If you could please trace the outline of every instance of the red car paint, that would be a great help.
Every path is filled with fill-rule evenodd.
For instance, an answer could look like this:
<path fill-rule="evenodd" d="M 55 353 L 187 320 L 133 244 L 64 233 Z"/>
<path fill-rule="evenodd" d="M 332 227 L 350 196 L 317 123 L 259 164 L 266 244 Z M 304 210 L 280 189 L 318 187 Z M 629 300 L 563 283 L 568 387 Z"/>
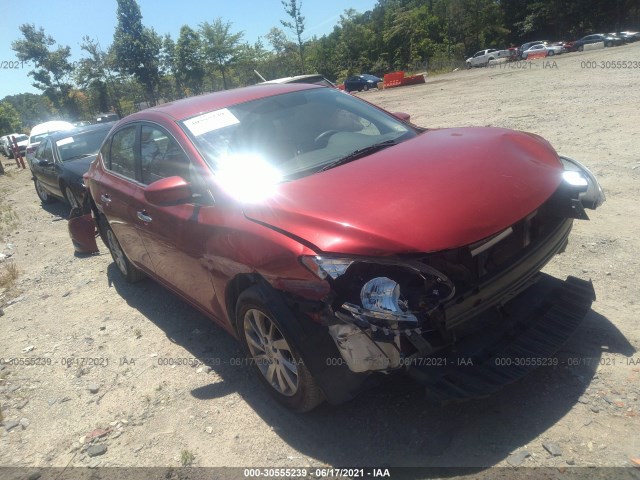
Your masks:
<path fill-rule="evenodd" d="M 141 120 L 162 126 L 179 142 L 193 163 L 202 168 L 204 180 L 211 185 L 216 200 L 214 205 L 195 208 L 193 204 L 158 206 L 145 201 L 145 192 L 156 187 L 137 184 L 105 170 L 100 154 L 84 178 L 98 210 L 106 216 L 129 259 L 138 267 L 212 317 L 235 336 L 225 301 L 230 280 L 239 274 L 253 272 L 259 274 L 275 287 L 315 301 L 330 292 L 327 282 L 320 280 L 299 262 L 300 256 L 326 252 L 365 254 L 385 254 L 454 248 L 494 234 L 529 213 L 546 200 L 558 185 L 562 168 L 554 150 L 539 137 L 501 129 L 452 129 L 428 131 L 411 140 L 340 167 L 283 184 L 277 197 L 260 205 L 243 206 L 217 188 L 215 179 L 192 142 L 176 122 L 201 113 L 264 97 L 318 87 L 307 85 L 264 85 L 192 98 L 143 111 L 121 120 L 113 130 Z M 139 219 L 138 211 L 154 219 L 150 224 Z"/>
<path fill-rule="evenodd" d="M 439 251 L 467 245 L 497 233 L 530 213 L 551 196 L 560 183 L 562 167 L 553 148 L 540 137 L 504 129 L 490 128 L 460 128 L 428 131 L 417 137 L 349 164 L 282 185 L 277 197 L 262 204 L 246 206 L 245 213 L 248 217 L 273 226 L 307 240 L 321 251 L 365 255 L 386 255 L 398 253 Z"/>

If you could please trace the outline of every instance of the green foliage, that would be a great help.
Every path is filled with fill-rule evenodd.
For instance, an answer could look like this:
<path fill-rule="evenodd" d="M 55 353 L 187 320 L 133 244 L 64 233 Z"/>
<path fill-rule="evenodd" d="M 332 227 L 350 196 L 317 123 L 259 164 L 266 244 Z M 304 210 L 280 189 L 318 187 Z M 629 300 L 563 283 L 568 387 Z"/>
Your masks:
<path fill-rule="evenodd" d="M 184 25 L 180 28 L 180 33 L 175 48 L 175 78 L 178 89 L 183 95 L 197 95 L 203 93 L 205 73 L 202 42 L 197 32 L 188 26 Z"/>
<path fill-rule="evenodd" d="M 354 73 L 371 73 L 380 76 L 396 69 L 416 73 L 426 71 L 449 71 L 464 65 L 463 60 L 481 48 L 503 48 L 538 39 L 569 40 L 590 33 L 634 29 L 640 20 L 640 2 L 636 0 L 525 0 L 378 0 L 373 9 L 362 14 L 352 9 L 345 10 L 330 34 L 304 40 L 305 24 L 301 0 L 281 0 L 286 17 L 280 23 L 284 30 L 274 26 L 263 38 L 252 44 L 243 41 L 243 32 L 232 32 L 232 24 L 221 18 L 195 26 L 183 25 L 177 40 L 144 26 L 140 8 L 136 0 L 117 0 L 117 23 L 112 45 L 103 48 L 93 39 L 83 37 L 80 62 L 70 63 L 70 47 L 60 45 L 41 28 L 27 24 L 20 26 L 21 38 L 11 44 L 18 58 L 34 66 L 29 73 L 42 95 L 25 94 L 10 96 L 3 99 L 14 110 L 2 105 L 2 118 L 15 125 L 15 111 L 23 129 L 53 118 L 88 119 L 98 112 L 115 110 L 121 117 L 159 102 L 257 82 L 256 70 L 267 79 L 317 72 L 339 82 Z"/>
<path fill-rule="evenodd" d="M 225 22 L 220 18 L 216 18 L 213 23 L 203 22 L 200 26 L 200 33 L 203 45 L 204 58 L 209 60 L 208 67 L 211 72 L 219 71 L 222 76 L 224 90 L 229 88 L 227 75 L 227 71 L 233 64 L 238 53 L 240 42 L 243 37 L 243 32 L 231 33 L 231 22 Z"/>
<path fill-rule="evenodd" d="M 160 80 L 160 76 L 158 60 L 162 46 L 162 38 L 152 29 L 142 26 L 142 16 L 139 6 L 135 0 L 117 0 L 118 5 L 117 12 L 117 18 L 118 22 L 114 34 L 112 48 L 114 56 L 114 65 L 121 74 L 133 75 L 144 88 L 147 103 L 154 106 L 157 102 L 157 90 Z"/>
<path fill-rule="evenodd" d="M 22 123 L 19 115 L 15 108 L 8 101 L 0 102 L 0 131 L 3 135 L 20 131 L 22 127 Z"/>
<path fill-rule="evenodd" d="M 302 38 L 305 28 L 305 18 L 301 13 L 301 1 L 295 0 L 282 0 L 281 2 L 285 10 L 285 12 L 291 20 L 281 20 L 281 23 L 284 27 L 289 29 L 297 37 L 298 50 L 300 61 L 300 73 L 305 74 L 305 57 L 304 52 L 305 46 Z"/>
<path fill-rule="evenodd" d="M 55 117 L 56 111 L 50 99 L 43 95 L 39 95 L 30 93 L 23 93 L 17 95 L 7 96 L 2 101 L 10 104 L 18 113 L 20 117 L 20 122 L 27 131 L 33 126 L 51 119 Z"/>
<path fill-rule="evenodd" d="M 16 56 L 22 61 L 32 63 L 35 67 L 27 74 L 35 79 L 33 85 L 44 93 L 61 112 L 72 118 L 78 116 L 78 108 L 71 93 L 72 87 L 71 78 L 73 67 L 69 60 L 71 54 L 69 46 L 58 46 L 54 49 L 56 42 L 51 36 L 46 34 L 43 28 L 36 29 L 34 24 L 22 24 L 19 29 L 24 38 L 12 42 L 12 49 L 16 52 Z"/>

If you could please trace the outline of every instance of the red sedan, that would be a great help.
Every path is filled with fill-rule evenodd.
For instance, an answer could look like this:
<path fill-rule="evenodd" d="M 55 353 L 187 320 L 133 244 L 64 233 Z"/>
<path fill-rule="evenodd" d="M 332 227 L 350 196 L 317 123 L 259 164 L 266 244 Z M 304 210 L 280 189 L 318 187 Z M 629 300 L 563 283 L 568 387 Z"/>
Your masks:
<path fill-rule="evenodd" d="M 574 218 L 586 219 L 585 208 L 597 208 L 605 199 L 595 177 L 578 162 L 558 155 L 548 142 L 536 135 L 496 128 L 421 129 L 407 122 L 407 114 L 392 114 L 334 89 L 310 85 L 263 85 L 195 97 L 146 110 L 121 120 L 111 131 L 84 179 L 90 194 L 68 225 L 78 251 L 95 251 L 95 226 L 123 277 L 132 283 L 148 275 L 193 304 L 239 340 L 259 378 L 281 403 L 304 412 L 324 401 L 343 403 L 386 373 L 407 373 L 427 386 L 436 398 L 464 398 L 489 394 L 547 361 L 577 326 L 595 299 L 591 283 L 571 277 L 564 281 L 539 273 L 543 266 L 566 246 Z"/>

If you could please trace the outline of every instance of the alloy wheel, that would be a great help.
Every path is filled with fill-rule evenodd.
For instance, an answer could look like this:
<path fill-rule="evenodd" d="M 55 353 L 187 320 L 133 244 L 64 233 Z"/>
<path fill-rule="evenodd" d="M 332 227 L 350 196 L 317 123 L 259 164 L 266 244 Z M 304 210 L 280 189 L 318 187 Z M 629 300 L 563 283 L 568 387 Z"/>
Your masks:
<path fill-rule="evenodd" d="M 264 377 L 274 390 L 283 395 L 290 397 L 296 394 L 298 387 L 298 369 L 290 346 L 274 322 L 262 311 L 254 308 L 247 311 L 244 316 L 243 322 L 245 338 L 253 360 Z"/>
<path fill-rule="evenodd" d="M 127 261 L 121 248 L 112 230 L 110 228 L 107 232 L 107 238 L 109 249 L 112 255 L 113 259 L 121 273 L 125 276 L 127 275 Z"/>

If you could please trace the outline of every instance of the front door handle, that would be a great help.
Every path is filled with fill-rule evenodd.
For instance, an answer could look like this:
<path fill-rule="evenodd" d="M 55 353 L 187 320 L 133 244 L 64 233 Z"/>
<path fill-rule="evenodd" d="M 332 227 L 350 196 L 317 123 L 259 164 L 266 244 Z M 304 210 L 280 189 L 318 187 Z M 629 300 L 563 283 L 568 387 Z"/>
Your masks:
<path fill-rule="evenodd" d="M 103 203 L 107 205 L 110 204 L 111 200 L 108 194 L 102 194 L 100 198 Z"/>
<path fill-rule="evenodd" d="M 148 216 L 145 211 L 138 211 L 137 214 L 138 219 L 146 223 L 150 223 L 152 221 L 152 217 Z"/>

